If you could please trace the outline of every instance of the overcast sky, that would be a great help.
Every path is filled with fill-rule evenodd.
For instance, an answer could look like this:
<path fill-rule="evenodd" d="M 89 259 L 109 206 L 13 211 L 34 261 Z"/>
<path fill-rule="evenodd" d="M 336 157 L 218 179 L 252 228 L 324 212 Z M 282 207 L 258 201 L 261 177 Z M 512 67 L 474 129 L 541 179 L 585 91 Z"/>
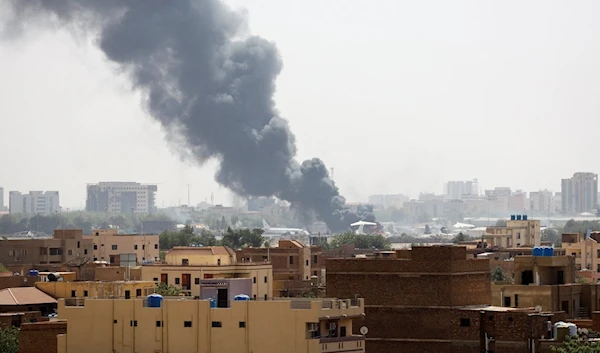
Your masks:
<path fill-rule="evenodd" d="M 296 134 L 299 160 L 318 156 L 334 169 L 334 179 L 349 201 L 361 201 L 375 193 L 404 193 L 416 198 L 421 191 L 441 193 L 444 181 L 478 178 L 482 187 L 507 186 L 532 192 L 543 187 L 560 192 L 560 179 L 579 171 L 598 172 L 596 135 L 600 126 L 600 26 L 598 1 L 437 1 L 227 0 L 232 7 L 246 11 L 251 32 L 278 43 L 285 67 L 277 82 L 276 104 Z M 135 181 L 158 184 L 158 206 L 187 203 L 187 184 L 191 184 L 191 203 L 209 200 L 213 191 L 216 203 L 230 203 L 229 193 L 213 181 L 214 164 L 199 166 L 181 160 L 165 141 L 161 127 L 141 110 L 138 96 L 90 42 L 75 39 L 64 30 L 32 30 L 18 41 L 0 41 L 0 185 L 7 190 L 59 190 L 63 207 L 84 207 L 86 183 L 105 181 Z"/>

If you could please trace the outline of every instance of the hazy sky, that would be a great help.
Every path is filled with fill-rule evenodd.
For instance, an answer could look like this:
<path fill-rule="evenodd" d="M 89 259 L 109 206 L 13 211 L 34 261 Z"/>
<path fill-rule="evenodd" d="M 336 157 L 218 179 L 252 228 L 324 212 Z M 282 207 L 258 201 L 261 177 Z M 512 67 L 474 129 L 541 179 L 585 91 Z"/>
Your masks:
<path fill-rule="evenodd" d="M 559 192 L 561 179 L 579 171 L 598 172 L 595 137 L 600 126 L 600 29 L 598 1 L 409 1 L 307 0 L 298 2 L 275 0 L 227 0 L 232 7 L 246 10 L 250 31 L 277 43 L 285 66 L 278 80 L 277 105 L 296 133 L 299 159 L 318 156 L 335 169 L 334 179 L 349 201 L 360 201 L 375 193 L 405 193 L 415 198 L 420 191 L 442 192 L 443 181 L 478 178 L 483 187 L 505 186 L 533 191 L 544 187 Z M 32 28 L 22 40 L 0 42 L 0 184 L 7 190 L 60 190 L 62 207 L 76 208 L 85 205 L 85 184 L 101 181 L 135 181 L 158 184 L 158 206 L 187 203 L 187 184 L 191 184 L 192 204 L 209 198 L 214 191 L 216 203 L 229 203 L 229 193 L 213 181 L 214 164 L 198 166 L 182 160 L 169 148 L 159 125 L 141 110 L 138 95 L 92 43 L 74 37 L 63 30 L 40 30 Z"/>

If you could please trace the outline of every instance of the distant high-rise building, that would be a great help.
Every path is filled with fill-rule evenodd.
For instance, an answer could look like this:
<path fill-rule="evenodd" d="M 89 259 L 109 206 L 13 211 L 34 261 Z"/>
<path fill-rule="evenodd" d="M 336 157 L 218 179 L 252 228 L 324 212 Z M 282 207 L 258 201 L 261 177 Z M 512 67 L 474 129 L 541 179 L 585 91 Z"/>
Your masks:
<path fill-rule="evenodd" d="M 477 197 L 479 194 L 479 184 L 477 179 L 473 179 L 472 181 L 451 181 L 447 182 L 444 186 L 444 194 L 446 199 L 457 200 L 461 200 L 464 198 L 468 198 Z"/>
<path fill-rule="evenodd" d="M 86 211 L 95 212 L 124 213 L 154 213 L 156 209 L 155 202 L 155 194 L 157 190 L 157 185 L 142 184 L 135 182 L 101 182 L 97 184 L 89 184 L 87 187 Z"/>
<path fill-rule="evenodd" d="M 541 190 L 536 192 L 530 192 L 529 197 L 530 206 L 529 209 L 534 212 L 547 213 L 555 211 L 552 209 L 553 199 L 553 195 L 551 191 L 547 190 Z"/>
<path fill-rule="evenodd" d="M 510 187 L 496 187 L 492 190 L 485 190 L 485 196 L 488 197 L 507 197 L 512 195 L 512 192 Z"/>
<path fill-rule="evenodd" d="M 598 174 L 579 172 L 574 174 L 572 178 L 566 179 L 562 179 L 561 195 L 562 197 L 562 212 L 567 213 L 576 213 L 589 212 L 596 209 L 598 196 Z"/>
<path fill-rule="evenodd" d="M 4 211 L 4 188 L 0 186 L 0 212 Z"/>
<path fill-rule="evenodd" d="M 380 195 L 369 195 L 369 204 L 374 205 L 372 206 L 379 207 L 385 209 L 393 207 L 398 208 L 402 208 L 404 203 L 409 201 L 408 197 L 401 194 L 384 194 Z"/>
<path fill-rule="evenodd" d="M 60 210 L 59 201 L 59 191 L 30 191 L 29 194 L 23 194 L 17 191 L 9 191 L 9 213 L 12 214 L 49 215 Z"/>

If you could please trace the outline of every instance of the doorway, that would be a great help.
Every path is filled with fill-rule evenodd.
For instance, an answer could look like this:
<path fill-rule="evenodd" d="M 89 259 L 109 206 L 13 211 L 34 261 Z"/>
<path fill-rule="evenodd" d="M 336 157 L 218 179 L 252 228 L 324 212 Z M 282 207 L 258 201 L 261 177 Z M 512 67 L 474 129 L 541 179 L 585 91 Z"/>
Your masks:
<path fill-rule="evenodd" d="M 168 286 L 168 274 L 161 274 L 161 283 L 167 284 Z"/>
<path fill-rule="evenodd" d="M 217 291 L 217 307 L 222 308 L 227 308 L 228 306 L 228 289 L 224 288 L 218 288 Z"/>

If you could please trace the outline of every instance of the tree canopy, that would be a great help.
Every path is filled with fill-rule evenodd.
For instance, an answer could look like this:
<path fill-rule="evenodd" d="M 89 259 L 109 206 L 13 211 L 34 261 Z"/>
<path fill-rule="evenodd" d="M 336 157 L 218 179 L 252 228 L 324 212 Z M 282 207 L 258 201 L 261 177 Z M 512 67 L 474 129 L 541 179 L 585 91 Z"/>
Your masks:
<path fill-rule="evenodd" d="M 373 248 L 381 250 L 387 250 L 391 249 L 391 244 L 389 240 L 381 235 L 377 234 L 376 235 L 356 234 L 353 232 L 347 232 L 342 234 L 336 235 L 333 238 L 331 242 L 331 247 L 336 248 L 346 244 L 354 244 L 356 248 L 363 249 L 371 249 Z"/>
<path fill-rule="evenodd" d="M 600 353 L 600 345 L 596 343 L 593 343 L 585 339 L 580 340 L 577 336 L 572 338 L 567 337 L 564 343 L 559 346 L 555 346 L 551 347 L 552 352 L 563 353 Z"/>
<path fill-rule="evenodd" d="M 13 326 L 8 326 L 10 327 L 0 328 L 0 352 L 5 353 L 19 353 L 19 329 Z"/>
<path fill-rule="evenodd" d="M 156 286 L 155 291 L 155 293 L 164 296 L 179 296 L 181 293 L 181 289 L 178 288 L 172 285 L 168 285 L 164 283 L 160 283 Z"/>
<path fill-rule="evenodd" d="M 230 227 L 223 234 L 221 241 L 218 241 L 213 233 L 209 231 L 203 230 L 199 234 L 195 234 L 193 228 L 189 226 L 186 226 L 179 231 L 165 231 L 159 235 L 160 248 L 164 250 L 170 249 L 176 246 L 215 246 L 219 245 L 228 246 L 234 249 L 245 247 L 261 247 L 265 241 L 262 235 L 263 229 L 239 229 L 235 230 Z"/>

